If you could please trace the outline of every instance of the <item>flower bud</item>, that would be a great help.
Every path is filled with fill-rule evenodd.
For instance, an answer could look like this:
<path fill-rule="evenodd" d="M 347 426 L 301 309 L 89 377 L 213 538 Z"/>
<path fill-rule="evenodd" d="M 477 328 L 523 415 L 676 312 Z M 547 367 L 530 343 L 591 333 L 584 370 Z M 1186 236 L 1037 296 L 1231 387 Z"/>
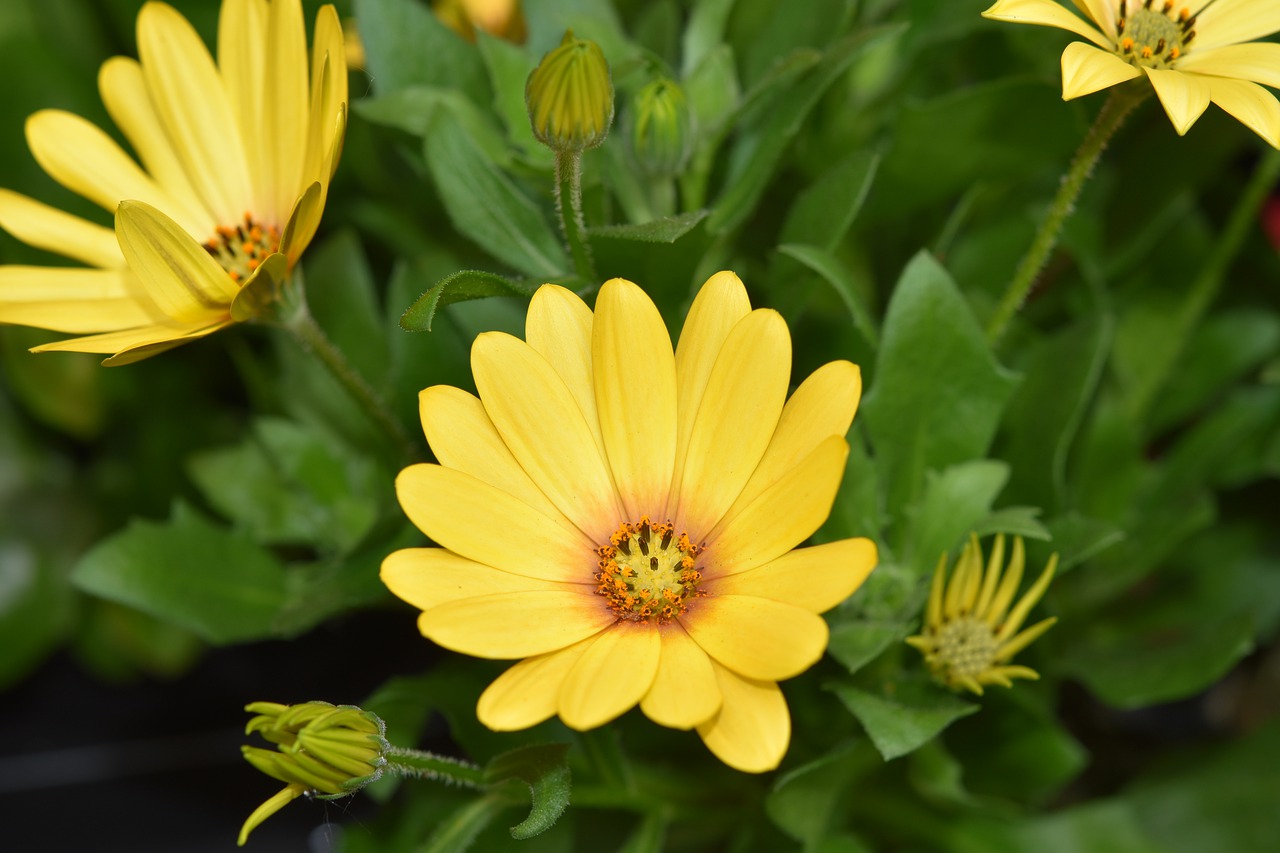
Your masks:
<path fill-rule="evenodd" d="M 526 82 L 526 103 L 535 138 L 558 152 L 579 152 L 599 145 L 607 135 L 614 115 L 614 95 L 608 64 L 599 46 L 593 42 L 575 38 L 569 29 L 558 47 L 546 54 Z"/>
<path fill-rule="evenodd" d="M 523 44 L 527 36 L 527 27 L 520 0 L 434 0 L 432 7 L 438 19 L 468 41 L 475 42 L 477 30 L 516 44 Z"/>
<path fill-rule="evenodd" d="M 672 79 L 660 78 L 650 82 L 639 91 L 633 100 L 631 136 L 633 150 L 640 166 L 651 175 L 666 177 L 679 173 L 683 168 L 692 150 L 693 139 L 692 114 L 682 88 Z"/>
<path fill-rule="evenodd" d="M 288 706 L 276 703 L 258 702 L 246 706 L 247 711 L 258 714 L 246 725 L 246 734 L 257 732 L 266 740 L 276 745 L 276 750 L 247 746 L 242 747 L 243 756 L 258 770 L 286 784 L 285 788 L 258 808 L 243 825 L 239 841 L 242 846 L 251 830 L 292 800 L 304 794 L 334 798 L 353 793 L 380 777 L 387 762 L 386 753 L 390 747 L 384 736 L 385 726 L 379 718 L 354 706 L 335 706 L 320 701 Z"/>

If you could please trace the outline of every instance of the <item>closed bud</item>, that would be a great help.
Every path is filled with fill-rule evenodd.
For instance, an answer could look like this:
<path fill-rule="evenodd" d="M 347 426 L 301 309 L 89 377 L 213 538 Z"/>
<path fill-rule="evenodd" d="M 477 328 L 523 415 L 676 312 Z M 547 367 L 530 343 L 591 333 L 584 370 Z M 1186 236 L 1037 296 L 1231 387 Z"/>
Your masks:
<path fill-rule="evenodd" d="M 379 718 L 354 706 L 335 706 L 320 701 L 292 705 L 257 701 L 245 707 L 248 712 L 256 714 L 246 726 L 246 734 L 258 733 L 277 749 L 242 746 L 244 757 L 258 770 L 286 784 L 285 788 L 258 808 L 245 823 L 240 833 L 239 844 L 243 845 L 253 829 L 293 799 L 305 795 L 333 798 L 351 794 L 380 777 L 387 763 L 386 754 L 390 747 L 384 736 L 386 728 Z"/>
<path fill-rule="evenodd" d="M 526 103 L 535 138 L 558 152 L 579 152 L 599 145 L 607 136 L 614 114 L 614 95 L 608 64 L 599 46 L 590 40 L 576 39 L 569 29 L 558 47 L 546 54 L 528 78 L 526 86 Z"/>
<path fill-rule="evenodd" d="M 631 135 L 633 150 L 639 164 L 648 174 L 664 177 L 677 174 L 682 170 L 691 152 L 693 143 L 693 121 L 692 114 L 682 88 L 673 79 L 661 78 L 650 82 L 639 91 L 633 100 Z"/>

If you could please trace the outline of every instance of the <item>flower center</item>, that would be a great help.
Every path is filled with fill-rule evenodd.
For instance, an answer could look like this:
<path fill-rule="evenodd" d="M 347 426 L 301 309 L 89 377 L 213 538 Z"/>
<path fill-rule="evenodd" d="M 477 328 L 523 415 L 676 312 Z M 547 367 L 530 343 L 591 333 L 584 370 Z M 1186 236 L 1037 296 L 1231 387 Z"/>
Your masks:
<path fill-rule="evenodd" d="M 964 616 L 948 622 L 940 627 L 935 642 L 934 652 L 940 664 L 946 666 L 955 677 L 976 677 L 994 665 L 999 645 L 994 633 L 987 623 L 971 616 Z"/>
<path fill-rule="evenodd" d="M 1175 8 L 1174 0 L 1122 0 L 1117 25 L 1118 36 L 1117 55 L 1133 65 L 1167 70 L 1180 56 L 1185 54 L 1195 35 L 1194 27 L 1196 20 L 1187 7 Z"/>
<path fill-rule="evenodd" d="M 699 596 L 698 585 L 702 576 L 694 564 L 703 547 L 691 543 L 686 533 L 676 535 L 672 523 L 655 523 L 643 515 L 638 523 L 623 522 L 610 538 L 610 544 L 599 548 L 598 571 L 593 575 L 598 584 L 596 590 L 620 618 L 655 623 L 667 622 L 685 612 L 688 599 Z"/>
<path fill-rule="evenodd" d="M 241 282 L 248 278 L 267 257 L 279 249 L 280 231 L 274 226 L 266 226 L 256 221 L 249 213 L 245 213 L 243 222 L 233 227 L 217 226 L 215 237 L 205 242 L 202 247 L 222 266 L 233 281 Z"/>

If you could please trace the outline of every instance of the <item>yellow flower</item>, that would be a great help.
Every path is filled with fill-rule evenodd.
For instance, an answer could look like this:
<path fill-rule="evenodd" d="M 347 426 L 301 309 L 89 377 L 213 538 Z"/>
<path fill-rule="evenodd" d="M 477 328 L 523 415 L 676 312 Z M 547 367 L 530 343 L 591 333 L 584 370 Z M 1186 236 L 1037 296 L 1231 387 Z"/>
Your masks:
<path fill-rule="evenodd" d="M 116 214 L 115 232 L 7 190 L 0 190 L 0 226 L 24 242 L 84 263 L 86 267 L 0 266 L 0 321 L 84 335 L 35 348 L 114 354 L 104 364 L 125 364 L 203 336 L 261 312 L 315 234 L 341 147 L 346 116 L 347 74 L 340 23 L 332 5 L 319 10 L 310 58 L 300 0 L 225 0 L 221 10 L 217 64 L 192 27 L 176 10 L 161 2 L 148 2 L 139 13 L 137 28 L 140 61 L 118 56 L 102 64 L 98 85 L 108 113 L 138 155 L 141 166 L 101 130 L 81 117 L 55 109 L 32 114 L 26 125 L 28 144 L 41 167 L 59 183 Z"/>
<path fill-rule="evenodd" d="M 498 38 L 517 44 L 523 44 L 527 36 L 527 25 L 519 0 L 435 0 L 431 6 L 439 20 L 470 42 L 476 41 L 476 31 L 480 30 Z"/>
<path fill-rule="evenodd" d="M 1280 149 L 1280 102 L 1263 86 L 1280 87 L 1280 44 L 1256 41 L 1280 30 L 1280 3 L 1270 0 L 1073 0 L 1090 20 L 1083 19 L 1052 0 L 1000 0 L 982 14 L 989 19 L 1058 27 L 1073 32 L 1093 43 L 1073 42 L 1062 53 L 1063 97 L 1070 100 L 1145 75 L 1150 82 L 1180 136 L 1191 127 L 1212 101 L 1274 146 Z"/>
<path fill-rule="evenodd" d="M 966 689 L 981 696 L 984 685 L 997 684 L 1009 688 L 1012 678 L 1038 679 L 1038 674 L 1028 667 L 1008 664 L 1009 660 L 1056 623 L 1056 617 L 1047 618 L 1018 634 L 1018 629 L 1049 585 L 1057 565 L 1057 554 L 1053 555 L 1042 575 L 1010 611 L 1024 568 L 1025 558 L 1022 537 L 1015 537 L 1009 566 L 1001 581 L 1005 536 L 998 535 L 984 577 L 982 551 L 976 535 L 970 535 L 949 585 L 946 581 L 947 559 L 944 553 L 937 566 L 927 607 L 924 632 L 905 641 L 922 652 L 936 679 L 952 689 Z"/>
<path fill-rule="evenodd" d="M 398 500 L 411 520 L 441 547 L 400 550 L 384 560 L 381 578 L 395 594 L 421 609 L 421 633 L 446 648 L 487 659 L 523 659 L 492 683 L 478 700 L 478 717 L 493 730 L 521 730 L 556 715 L 577 731 L 601 726 L 638 704 L 651 720 L 677 729 L 696 729 L 712 752 L 732 767 L 756 773 L 777 767 L 788 746 L 791 720 L 777 681 L 798 675 L 822 657 L 829 634 L 821 614 L 852 594 L 876 564 L 876 547 L 867 539 L 850 539 L 794 550 L 826 520 L 849 453 L 845 438 L 861 393 L 858 367 L 840 360 L 819 368 L 787 399 L 792 347 L 784 320 L 774 310 L 753 310 L 737 276 L 722 271 L 706 281 L 690 310 L 676 351 L 654 304 L 637 285 L 617 278 L 603 284 L 593 312 L 568 289 L 546 284 L 531 299 L 524 341 L 502 333 L 481 334 L 472 348 L 472 366 L 480 398 L 447 385 L 427 388 L 420 397 L 424 431 L 440 464 L 411 465 L 397 479 Z"/>

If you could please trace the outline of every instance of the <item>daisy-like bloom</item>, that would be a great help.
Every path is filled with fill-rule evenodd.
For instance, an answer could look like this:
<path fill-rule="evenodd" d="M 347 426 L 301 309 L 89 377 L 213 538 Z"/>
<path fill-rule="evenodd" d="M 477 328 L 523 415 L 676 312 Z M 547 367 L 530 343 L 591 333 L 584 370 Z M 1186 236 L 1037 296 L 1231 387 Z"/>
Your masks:
<path fill-rule="evenodd" d="M 829 631 L 820 615 L 853 593 L 877 563 L 876 547 L 866 538 L 796 549 L 827 519 L 849 452 L 844 438 L 860 397 L 860 372 L 851 362 L 835 361 L 820 367 L 787 399 L 792 354 L 787 324 L 772 310 L 752 310 L 738 277 L 724 271 L 707 280 L 690 309 L 675 352 L 658 310 L 638 286 L 618 278 L 603 284 L 593 312 L 568 289 L 546 284 L 531 299 L 524 340 L 501 333 L 483 333 L 472 347 L 472 367 L 480 398 L 447 385 L 428 388 L 420 396 L 424 431 L 440 464 L 411 465 L 397 479 L 398 498 L 408 517 L 439 546 L 396 551 L 383 562 L 382 578 L 392 592 L 420 609 L 421 633 L 446 648 L 484 658 L 521 659 L 479 697 L 478 717 L 493 730 L 521 730 L 556 715 L 577 731 L 601 726 L 636 705 L 662 726 L 696 730 L 713 753 L 734 768 L 756 773 L 777 767 L 788 746 L 791 720 L 777 681 L 798 675 L 822 657 Z"/>
<path fill-rule="evenodd" d="M 45 110 L 30 116 L 25 128 L 30 149 L 42 168 L 60 184 L 116 214 L 114 231 L 10 191 L 0 189 L 0 226 L 27 244 L 82 262 L 88 267 L 0 266 L 0 321 L 84 335 L 34 348 L 111 354 L 104 364 L 127 364 L 261 314 L 315 234 L 340 152 L 346 119 L 347 73 L 340 21 L 331 5 L 319 10 L 310 56 L 300 0 L 225 0 L 221 9 L 216 63 L 192 26 L 172 6 L 148 1 L 136 21 L 140 60 L 113 57 L 100 68 L 99 89 L 107 111 L 138 157 L 137 162 L 92 122 L 60 110 Z"/>
<path fill-rule="evenodd" d="M 1280 4 L 1273 0 L 1072 0 L 1088 21 L 1053 0 L 999 0 L 982 15 L 995 20 L 1052 26 L 1071 31 L 1093 43 L 1073 42 L 1062 52 L 1063 98 L 1069 100 L 1146 75 L 1177 131 L 1184 135 L 1212 101 L 1275 147 L 1280 148 L 1280 102 L 1263 86 L 1280 87 L 1280 44 L 1257 41 L 1280 30 Z"/>
<path fill-rule="evenodd" d="M 1005 547 L 1004 535 L 998 535 L 984 575 L 982 550 L 976 535 L 971 534 L 948 584 L 947 579 L 947 559 L 944 553 L 934 575 L 923 634 L 906 638 L 906 642 L 922 652 L 936 680 L 955 690 L 966 689 L 981 696 L 984 685 L 995 684 L 1010 688 L 1012 678 L 1038 679 L 1038 674 L 1028 667 L 1008 664 L 1011 658 L 1050 628 L 1058 619 L 1049 617 L 1018 633 L 1021 625 L 1047 588 L 1057 567 L 1058 557 L 1054 553 L 1042 575 L 1010 610 L 1024 571 L 1025 556 L 1022 537 L 1015 537 L 1009 566 L 1002 571 Z"/>

